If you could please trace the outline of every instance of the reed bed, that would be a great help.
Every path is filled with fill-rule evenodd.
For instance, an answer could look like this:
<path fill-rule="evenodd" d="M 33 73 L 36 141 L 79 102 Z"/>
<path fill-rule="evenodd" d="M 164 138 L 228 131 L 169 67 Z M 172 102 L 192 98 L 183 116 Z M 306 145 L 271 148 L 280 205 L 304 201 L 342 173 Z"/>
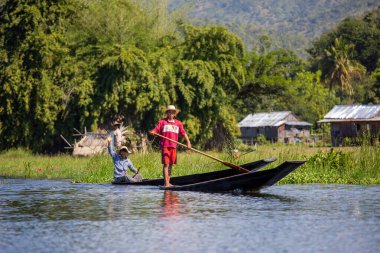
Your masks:
<path fill-rule="evenodd" d="M 236 164 L 242 164 L 261 159 L 275 157 L 276 161 L 264 169 L 272 168 L 287 160 L 308 160 L 305 164 L 283 179 L 280 184 L 328 183 L 351 184 L 380 184 L 380 148 L 373 146 L 330 148 L 311 147 L 300 145 L 281 145 L 277 144 L 259 146 L 252 150 L 241 151 L 241 156 L 236 159 L 227 153 L 207 152 L 207 153 L 226 161 Z M 93 183 L 108 183 L 112 181 L 113 173 L 113 164 L 109 155 L 102 155 L 91 157 L 73 157 L 69 155 L 60 155 L 50 156 L 33 154 L 26 150 L 16 149 L 0 153 L 0 176 L 9 177 L 63 179 L 70 179 L 74 182 Z M 227 168 L 222 164 L 197 153 L 181 151 L 178 154 L 178 164 L 173 167 L 173 176 L 201 173 L 218 170 Z M 137 169 L 138 167 L 144 178 L 162 178 L 162 168 L 159 151 L 147 154 L 132 154 L 130 158 Z"/>

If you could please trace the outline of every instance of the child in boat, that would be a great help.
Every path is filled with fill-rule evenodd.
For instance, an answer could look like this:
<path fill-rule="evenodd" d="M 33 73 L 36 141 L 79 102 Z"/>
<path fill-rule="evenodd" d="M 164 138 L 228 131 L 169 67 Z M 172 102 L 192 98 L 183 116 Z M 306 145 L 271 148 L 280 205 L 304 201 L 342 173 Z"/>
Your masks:
<path fill-rule="evenodd" d="M 191 149 L 191 144 L 189 139 L 184 129 L 182 122 L 174 118 L 178 112 L 174 105 L 169 105 L 166 110 L 167 117 L 160 120 L 156 126 L 151 132 L 154 136 L 156 133 L 174 140 L 178 142 L 179 135 L 183 136 L 187 142 L 188 149 Z M 164 180 L 164 187 L 172 186 L 170 183 L 170 178 L 173 164 L 176 164 L 176 150 L 177 144 L 168 140 L 161 138 L 160 143 L 161 150 L 162 156 L 163 172 Z"/>
<path fill-rule="evenodd" d="M 112 158 L 114 165 L 114 183 L 140 182 L 142 181 L 142 175 L 138 173 L 138 172 L 134 167 L 131 161 L 127 156 L 131 153 L 127 147 L 125 146 L 120 147 L 119 152 L 120 153 L 116 153 L 114 149 L 114 145 L 112 145 L 112 138 L 110 135 L 107 139 L 108 145 L 108 151 Z M 127 172 L 127 168 L 134 173 L 135 173 L 134 176 L 130 176 Z"/>

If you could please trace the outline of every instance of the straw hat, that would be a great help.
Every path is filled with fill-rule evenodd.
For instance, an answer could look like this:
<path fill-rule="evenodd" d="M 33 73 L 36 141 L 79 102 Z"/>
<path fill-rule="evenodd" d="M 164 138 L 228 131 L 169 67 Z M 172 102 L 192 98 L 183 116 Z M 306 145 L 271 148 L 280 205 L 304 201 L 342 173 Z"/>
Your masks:
<path fill-rule="evenodd" d="M 127 148 L 129 147 L 124 146 L 120 147 L 119 152 L 119 153 L 123 150 L 127 151 L 128 155 L 129 154 L 133 153 Z"/>
<path fill-rule="evenodd" d="M 168 105 L 166 109 L 166 113 L 168 111 L 175 111 L 177 115 L 177 113 L 180 111 L 177 109 L 176 108 L 174 105 Z"/>

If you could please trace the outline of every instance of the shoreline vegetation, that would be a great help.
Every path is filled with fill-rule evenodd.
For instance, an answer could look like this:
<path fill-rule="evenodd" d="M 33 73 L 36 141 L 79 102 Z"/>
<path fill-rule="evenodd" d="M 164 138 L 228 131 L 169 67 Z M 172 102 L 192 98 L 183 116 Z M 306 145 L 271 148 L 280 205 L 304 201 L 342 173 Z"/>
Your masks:
<path fill-rule="evenodd" d="M 277 158 L 276 162 L 262 169 L 272 168 L 287 160 L 308 160 L 305 164 L 279 182 L 279 184 L 305 184 L 309 183 L 332 184 L 380 184 L 380 148 L 375 146 L 343 147 L 334 148 L 324 147 L 311 147 L 304 145 L 289 145 L 272 144 L 255 147 L 255 150 L 251 149 L 246 152 L 242 151 L 242 155 L 237 159 L 226 153 L 207 152 L 212 155 L 235 164 L 241 164 L 272 157 Z M 111 183 L 113 176 L 113 166 L 112 161 L 108 154 L 91 157 L 76 157 L 66 154 L 52 156 L 44 155 L 35 155 L 24 149 L 14 149 L 0 153 L 0 176 L 8 178 L 53 179 L 69 179 L 74 183 Z M 179 163 L 174 167 L 172 176 L 176 176 L 220 170 L 227 168 L 222 164 L 192 152 L 179 151 Z M 162 178 L 162 168 L 159 151 L 146 154 L 134 154 L 130 157 L 136 168 L 139 168 L 144 178 Z"/>

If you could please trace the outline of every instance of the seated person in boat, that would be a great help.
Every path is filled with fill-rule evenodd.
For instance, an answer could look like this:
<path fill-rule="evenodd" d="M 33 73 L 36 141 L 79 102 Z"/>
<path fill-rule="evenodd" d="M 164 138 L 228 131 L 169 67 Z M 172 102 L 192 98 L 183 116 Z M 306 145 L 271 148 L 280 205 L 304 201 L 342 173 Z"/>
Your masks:
<path fill-rule="evenodd" d="M 179 111 L 175 107 L 174 105 L 169 105 L 166 110 L 166 118 L 160 120 L 154 129 L 150 133 L 154 135 L 158 134 L 176 141 L 178 141 L 179 135 L 183 136 L 187 142 L 188 149 L 191 149 L 191 144 L 183 126 L 182 122 L 174 118 Z M 172 170 L 173 164 L 176 164 L 177 160 L 177 155 L 176 150 L 177 144 L 171 141 L 161 138 L 160 145 L 162 157 L 164 184 L 165 187 L 172 186 L 170 183 L 170 178 Z"/>
<path fill-rule="evenodd" d="M 142 175 L 138 173 L 138 172 L 134 167 L 131 161 L 128 157 L 128 156 L 131 152 L 129 150 L 126 146 L 123 146 L 119 149 L 119 153 L 116 153 L 112 144 L 112 138 L 110 135 L 107 139 L 108 145 L 108 151 L 112 158 L 114 165 L 114 182 L 118 183 L 131 182 L 141 182 L 142 180 Z M 129 167 L 129 170 L 135 173 L 133 177 L 126 172 Z"/>

